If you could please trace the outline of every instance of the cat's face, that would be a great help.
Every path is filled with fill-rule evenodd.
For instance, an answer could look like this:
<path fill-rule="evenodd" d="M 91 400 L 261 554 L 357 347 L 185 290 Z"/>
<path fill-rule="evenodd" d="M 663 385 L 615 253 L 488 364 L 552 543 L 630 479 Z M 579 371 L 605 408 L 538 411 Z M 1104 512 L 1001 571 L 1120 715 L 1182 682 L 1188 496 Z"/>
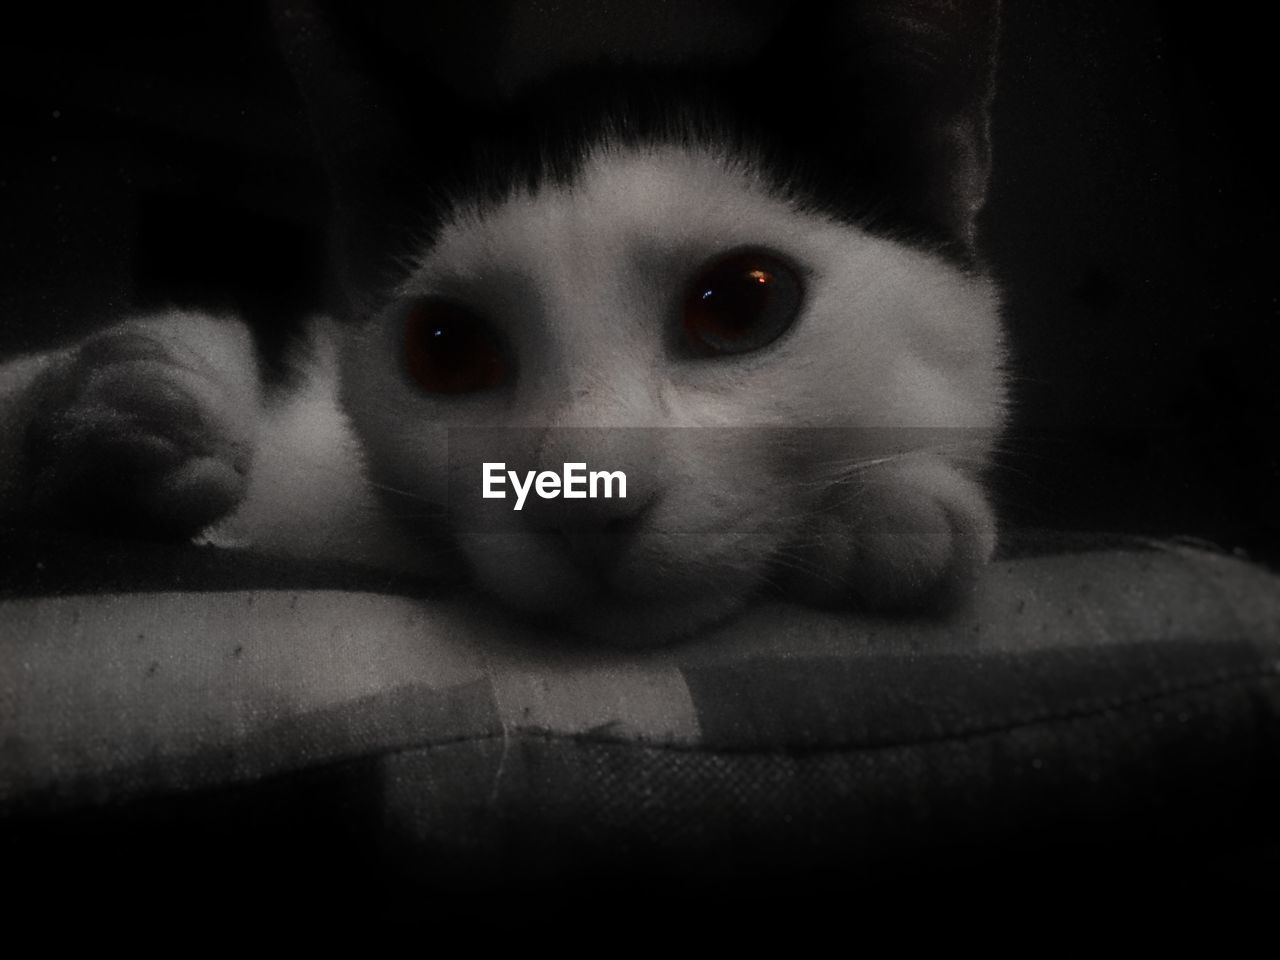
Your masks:
<path fill-rule="evenodd" d="M 389 493 L 387 506 L 421 531 L 424 547 L 444 535 L 461 551 L 479 583 L 513 608 L 549 615 L 584 633 L 637 642 L 675 638 L 732 612 L 757 590 L 805 579 L 832 596 L 859 593 L 843 566 L 861 561 L 845 549 L 815 549 L 828 540 L 857 543 L 870 514 L 905 513 L 896 531 L 915 530 L 916 508 L 945 517 L 949 529 L 991 526 L 984 504 L 974 508 L 967 477 L 979 467 L 1003 418 L 997 310 L 992 286 L 936 257 L 801 208 L 772 188 L 745 163 L 727 161 L 712 148 L 597 148 L 571 186 L 550 185 L 491 204 L 460 207 L 413 266 L 389 307 L 350 340 L 344 362 L 344 399 L 367 450 L 370 478 Z M 559 473 L 568 461 L 627 474 L 627 499 L 541 500 L 532 491 L 519 512 L 513 501 L 480 499 L 485 460 Z M 860 477 L 923 452 L 928 464 L 906 474 L 904 506 L 863 491 Z"/>

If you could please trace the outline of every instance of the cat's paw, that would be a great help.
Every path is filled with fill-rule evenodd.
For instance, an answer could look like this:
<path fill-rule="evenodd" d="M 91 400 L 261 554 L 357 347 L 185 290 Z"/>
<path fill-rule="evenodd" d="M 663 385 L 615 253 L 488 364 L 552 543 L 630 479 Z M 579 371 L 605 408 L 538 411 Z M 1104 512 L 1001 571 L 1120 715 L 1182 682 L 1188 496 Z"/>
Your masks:
<path fill-rule="evenodd" d="M 94 336 L 59 361 L 36 383 L 36 411 L 27 429 L 24 448 L 26 484 L 30 507 L 43 521 L 76 528 L 106 530 L 137 535 L 190 536 L 237 506 L 245 492 L 254 443 L 253 397 L 244 397 L 242 387 L 215 369 L 196 348 L 150 324 L 127 324 Z"/>
<path fill-rule="evenodd" d="M 883 469 L 870 472 L 860 485 L 829 511 L 809 546 L 806 581 L 800 588 L 808 598 L 826 602 L 854 601 L 861 609 L 880 612 L 935 611 L 953 607 L 969 593 L 995 550 L 996 522 L 986 495 L 977 482 L 936 458 L 909 458 Z"/>

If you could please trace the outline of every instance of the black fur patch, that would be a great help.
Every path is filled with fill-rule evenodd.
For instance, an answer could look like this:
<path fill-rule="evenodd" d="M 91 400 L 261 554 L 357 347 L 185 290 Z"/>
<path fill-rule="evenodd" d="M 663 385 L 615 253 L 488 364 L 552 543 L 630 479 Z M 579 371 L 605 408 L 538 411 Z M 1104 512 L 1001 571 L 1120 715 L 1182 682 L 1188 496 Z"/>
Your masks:
<path fill-rule="evenodd" d="M 515 22 L 507 5 L 491 3 L 494 22 L 483 30 L 454 26 L 479 63 L 467 83 L 445 74 L 458 53 L 440 54 L 439 28 L 426 19 L 405 25 L 393 16 L 308 0 L 283 0 L 278 16 L 283 46 L 307 98 L 333 183 L 337 216 L 338 256 L 354 315 L 376 309 L 379 293 L 397 280 L 397 259 L 418 251 L 455 203 L 502 199 L 514 189 L 572 181 L 591 145 L 603 139 L 640 144 L 708 142 L 748 153 L 779 187 L 802 203 L 876 232 L 915 242 L 967 266 L 976 257 L 972 224 L 986 184 L 987 120 L 996 29 L 996 0 L 858 0 L 735 7 L 735 11 L 770 24 L 756 48 L 726 57 L 645 57 L 609 41 L 591 56 L 554 60 L 508 89 L 476 79 L 503 73 L 502 31 Z M 415 56 L 414 29 L 432 38 Z M 549 11 L 542 39 L 555 31 L 555 11 Z"/>

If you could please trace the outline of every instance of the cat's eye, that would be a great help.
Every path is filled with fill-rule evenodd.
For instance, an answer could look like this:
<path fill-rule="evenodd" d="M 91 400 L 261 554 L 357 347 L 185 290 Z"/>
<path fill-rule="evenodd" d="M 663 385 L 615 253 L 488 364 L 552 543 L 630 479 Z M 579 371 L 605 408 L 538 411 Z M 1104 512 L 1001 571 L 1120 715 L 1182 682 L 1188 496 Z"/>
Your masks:
<path fill-rule="evenodd" d="M 404 344 L 406 368 L 415 383 L 426 392 L 445 394 L 461 394 L 490 389 L 502 384 L 509 376 L 509 364 L 498 339 L 488 324 L 473 312 L 458 304 L 439 300 L 423 300 L 413 304 L 405 315 Z"/>
<path fill-rule="evenodd" d="M 689 344 L 696 353 L 703 355 L 735 354 L 760 349 L 775 340 L 792 325 L 798 315 L 802 297 L 802 285 L 794 269 L 774 255 L 757 251 L 741 251 L 713 261 L 696 277 L 683 304 L 682 325 Z"/>

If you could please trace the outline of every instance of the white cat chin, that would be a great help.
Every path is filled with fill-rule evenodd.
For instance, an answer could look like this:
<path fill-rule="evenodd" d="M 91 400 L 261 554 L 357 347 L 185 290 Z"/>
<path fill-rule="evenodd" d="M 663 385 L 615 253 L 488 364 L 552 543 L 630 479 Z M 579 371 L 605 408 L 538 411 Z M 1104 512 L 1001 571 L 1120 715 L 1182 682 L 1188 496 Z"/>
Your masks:
<path fill-rule="evenodd" d="M 709 551 L 696 559 L 644 553 L 616 566 L 611 576 L 592 576 L 535 537 L 480 534 L 459 538 L 480 585 L 499 599 L 516 617 L 525 616 L 577 636 L 613 646 L 659 645 L 683 639 L 732 615 L 744 605 L 766 567 L 767 552 L 755 563 L 716 561 L 715 554 L 739 556 L 740 550 Z M 721 548 L 742 546 L 740 538 L 722 535 L 711 539 Z"/>

